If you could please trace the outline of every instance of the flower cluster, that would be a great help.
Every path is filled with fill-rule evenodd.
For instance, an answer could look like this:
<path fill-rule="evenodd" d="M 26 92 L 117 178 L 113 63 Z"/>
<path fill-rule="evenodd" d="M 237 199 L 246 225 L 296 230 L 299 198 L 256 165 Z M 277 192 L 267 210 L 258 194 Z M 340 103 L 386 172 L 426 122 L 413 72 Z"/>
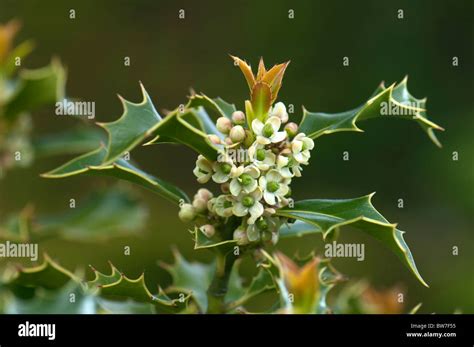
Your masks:
<path fill-rule="evenodd" d="M 288 114 L 284 103 L 278 102 L 271 108 L 265 120 L 253 119 L 248 128 L 246 126 L 246 115 L 241 111 L 233 112 L 231 119 L 224 117 L 219 118 L 216 124 L 218 131 L 224 134 L 223 138 L 211 135 L 209 140 L 225 148 L 216 161 L 211 161 L 199 154 L 194 172 L 198 182 L 202 184 L 212 181 L 220 185 L 222 194 L 214 196 L 206 189 L 200 189 L 191 204 L 183 204 L 179 216 L 185 221 L 191 221 L 201 217 L 204 223 L 200 230 L 208 237 L 213 238 L 216 232 L 216 222 L 225 223 L 228 218 L 239 218 L 240 225 L 233 231 L 233 237 L 239 245 L 266 242 L 274 244 L 278 239 L 278 230 L 282 222 L 281 218 L 275 215 L 277 209 L 289 204 L 291 191 L 290 186 L 292 178 L 301 176 L 302 166 L 308 164 L 310 153 L 314 146 L 313 140 L 298 132 L 298 126 L 293 122 L 288 123 Z"/>

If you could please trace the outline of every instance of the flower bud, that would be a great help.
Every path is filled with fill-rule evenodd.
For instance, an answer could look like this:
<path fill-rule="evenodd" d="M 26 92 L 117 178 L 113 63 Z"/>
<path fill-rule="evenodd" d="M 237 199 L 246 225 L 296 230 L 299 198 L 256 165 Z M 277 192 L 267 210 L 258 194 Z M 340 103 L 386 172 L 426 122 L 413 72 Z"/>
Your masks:
<path fill-rule="evenodd" d="M 298 126 L 296 123 L 292 122 L 286 124 L 284 128 L 290 138 L 291 138 L 297 135 L 298 130 Z"/>
<path fill-rule="evenodd" d="M 207 209 L 207 201 L 201 198 L 196 198 L 195 200 L 194 198 L 192 205 L 197 213 L 204 213 Z"/>
<path fill-rule="evenodd" d="M 206 202 L 213 197 L 213 193 L 208 190 L 209 189 L 204 188 L 200 188 L 197 192 L 195 196 L 194 195 L 195 200 L 197 198 L 201 198 L 205 200 Z"/>
<path fill-rule="evenodd" d="M 209 140 L 211 143 L 216 145 L 221 144 L 221 140 L 217 135 L 213 134 L 209 135 L 208 136 Z"/>
<path fill-rule="evenodd" d="M 187 203 L 186 203 L 182 205 L 178 215 L 181 220 L 186 223 L 192 221 L 196 216 L 196 212 L 194 208 L 191 204 Z"/>
<path fill-rule="evenodd" d="M 211 224 L 207 224 L 200 227 L 201 232 L 208 238 L 212 238 L 215 234 L 215 230 L 214 226 L 210 225 Z"/>
<path fill-rule="evenodd" d="M 274 105 L 274 106 L 271 113 L 271 116 L 274 116 L 279 117 L 282 123 L 286 123 L 288 121 L 289 117 L 285 106 L 282 102 L 279 102 Z"/>
<path fill-rule="evenodd" d="M 249 243 L 249 242 L 246 231 L 242 229 L 238 228 L 234 231 L 233 235 L 233 239 L 236 240 L 238 245 L 245 245 Z"/>
<path fill-rule="evenodd" d="M 234 144 L 242 141 L 244 140 L 246 135 L 243 127 L 239 125 L 235 125 L 230 131 L 230 137 Z"/>
<path fill-rule="evenodd" d="M 243 125 L 245 122 L 245 114 L 241 111 L 234 111 L 232 115 L 232 120 L 234 124 L 239 125 Z"/>
<path fill-rule="evenodd" d="M 231 120 L 226 117 L 221 117 L 217 119 L 216 126 L 219 131 L 220 132 L 224 134 L 228 134 L 230 131 L 232 127 L 232 123 Z"/>
<path fill-rule="evenodd" d="M 226 137 L 224 141 L 225 144 L 230 146 L 230 145 L 234 144 L 233 143 L 230 137 Z"/>

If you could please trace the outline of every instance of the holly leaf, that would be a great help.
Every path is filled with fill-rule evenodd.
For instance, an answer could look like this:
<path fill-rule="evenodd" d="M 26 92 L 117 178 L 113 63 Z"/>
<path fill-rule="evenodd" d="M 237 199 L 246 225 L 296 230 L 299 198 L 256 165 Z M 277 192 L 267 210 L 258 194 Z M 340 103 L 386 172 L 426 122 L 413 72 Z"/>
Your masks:
<path fill-rule="evenodd" d="M 92 267 L 95 274 L 95 279 L 87 283 L 89 288 L 98 288 L 100 296 L 110 300 L 117 300 L 121 301 L 132 300 L 139 303 L 146 303 L 154 305 L 157 311 L 162 312 L 176 312 L 183 309 L 187 301 L 188 297 L 177 299 L 170 299 L 159 286 L 157 294 L 152 294 L 146 285 L 144 272 L 136 279 L 130 279 L 118 270 L 110 262 L 111 270 L 111 275 L 104 275 Z"/>
<path fill-rule="evenodd" d="M 318 226 L 304 222 L 300 220 L 296 220 L 295 222 L 291 223 L 286 223 L 281 226 L 279 230 L 279 238 L 301 237 L 307 235 L 307 234 L 322 233 L 323 230 Z"/>
<path fill-rule="evenodd" d="M 64 91 L 66 78 L 64 69 L 58 61 L 53 60 L 49 66 L 40 69 L 32 70 L 24 70 L 20 71 L 18 80 L 15 82 L 13 91 L 2 107 L 1 113 L 8 119 L 12 120 L 18 115 L 24 112 L 28 112 L 44 105 L 49 104 L 64 98 Z"/>
<path fill-rule="evenodd" d="M 106 155 L 107 151 L 105 147 L 101 146 L 102 147 L 78 157 L 70 161 L 56 169 L 42 175 L 42 177 L 49 178 L 62 178 L 84 173 L 100 176 L 110 176 L 131 182 L 143 187 L 173 202 L 178 203 L 181 199 L 189 203 L 189 199 L 185 193 L 173 185 L 165 181 L 148 174 L 134 166 L 124 159 L 118 159 L 115 163 L 108 165 L 101 165 Z"/>
<path fill-rule="evenodd" d="M 436 145 L 442 147 L 436 137 L 433 130 L 444 130 L 443 128 L 428 119 L 426 108 L 426 99 L 417 99 L 408 92 L 407 85 L 407 76 L 405 79 L 397 85 L 393 84 L 386 88 L 383 84 L 378 87 L 370 99 L 360 106 L 352 110 L 333 114 L 318 112 L 310 112 L 305 109 L 303 111 L 303 117 L 299 127 L 299 131 L 314 139 L 324 135 L 342 131 L 349 131 L 364 132 L 355 124 L 359 121 L 374 118 L 388 118 L 413 120 L 418 123 Z"/>
<path fill-rule="evenodd" d="M 121 189 L 109 189 L 92 193 L 85 201 L 79 202 L 75 209 L 70 209 L 66 212 L 44 216 L 39 216 L 36 221 L 35 233 L 40 237 L 55 235 L 59 234 L 63 238 L 75 240 L 89 240 L 106 239 L 111 237 L 135 233 L 143 229 L 147 215 L 147 210 L 138 200 L 125 190 Z"/>
<path fill-rule="evenodd" d="M 236 108 L 234 104 L 227 103 L 227 102 L 220 98 L 210 98 L 203 94 L 194 94 L 190 97 L 186 108 L 197 108 L 202 107 L 207 110 L 210 110 L 217 118 L 222 117 L 226 117 L 231 119 L 232 113 L 236 111 Z"/>
<path fill-rule="evenodd" d="M 94 128 L 79 127 L 75 129 L 70 130 L 55 134 L 44 135 L 33 140 L 33 144 L 35 156 L 39 157 L 43 157 L 57 155 L 82 153 L 96 149 L 104 139 L 102 132 Z"/>
<path fill-rule="evenodd" d="M 10 314 L 93 314 L 97 313 L 96 308 L 96 298 L 92 295 L 84 291 L 83 285 L 71 280 L 68 284 L 57 290 L 51 291 L 42 289 L 38 290 L 34 298 L 28 299 L 23 299 L 12 296 L 7 302 L 5 309 L 5 313 Z"/>
<path fill-rule="evenodd" d="M 268 270 L 263 268 L 259 268 L 258 272 L 252 279 L 250 283 L 247 287 L 242 286 L 239 278 L 239 282 L 232 281 L 232 276 L 238 276 L 238 270 L 232 273 L 229 287 L 229 291 L 226 297 L 226 301 L 228 302 L 228 307 L 230 310 L 235 309 L 243 305 L 251 299 L 262 293 L 266 292 L 270 290 L 275 290 L 275 286 L 274 281 L 271 274 Z"/>
<path fill-rule="evenodd" d="M 149 145 L 163 143 L 176 143 L 186 145 L 207 158 L 211 160 L 216 160 L 221 148 L 211 143 L 206 132 L 206 131 L 214 131 L 209 129 L 210 125 L 210 121 L 203 122 L 203 113 L 198 110 L 192 109 L 184 109 L 182 112 L 179 108 L 168 114 L 156 127 L 149 131 L 155 137 L 144 145 Z"/>
<path fill-rule="evenodd" d="M 129 151 L 134 148 L 150 135 L 155 127 L 162 121 L 162 117 L 157 112 L 144 86 L 140 83 L 143 99 L 140 103 L 133 103 L 119 96 L 123 106 L 123 113 L 120 118 L 115 121 L 107 123 L 97 123 L 107 131 L 108 135 L 107 153 L 103 160 L 102 165 L 110 164 L 122 157 L 124 153 Z"/>
<path fill-rule="evenodd" d="M 300 201 L 295 203 L 293 208 L 287 207 L 277 210 L 277 214 L 284 217 L 297 219 L 315 226 L 317 230 L 322 229 L 324 239 L 335 229 L 344 225 L 350 225 L 365 232 L 380 241 L 386 246 L 391 249 L 410 270 L 423 285 L 428 286 L 419 273 L 410 250 L 403 237 L 404 232 L 396 228 L 396 224 L 389 223 L 373 206 L 371 200 L 375 192 L 369 195 L 353 199 L 330 200 L 322 199 L 313 199 Z"/>
<path fill-rule="evenodd" d="M 14 271 L 9 276 L 10 278 L 5 282 L 6 286 L 14 289 L 20 287 L 24 287 L 35 288 L 39 287 L 51 290 L 60 288 L 72 279 L 80 283 L 80 279 L 75 275 L 55 262 L 46 254 L 44 254 L 43 262 L 40 265 L 31 267 L 25 267 L 18 265 Z"/>
<path fill-rule="evenodd" d="M 214 263 L 210 264 L 205 264 L 194 262 L 189 262 L 176 250 L 174 250 L 174 264 L 168 264 L 160 262 L 159 265 L 171 275 L 173 284 L 164 290 L 168 293 L 183 293 L 191 296 L 198 306 L 201 312 L 206 312 L 208 304 L 207 294 L 207 290 L 212 280 L 216 268 Z"/>

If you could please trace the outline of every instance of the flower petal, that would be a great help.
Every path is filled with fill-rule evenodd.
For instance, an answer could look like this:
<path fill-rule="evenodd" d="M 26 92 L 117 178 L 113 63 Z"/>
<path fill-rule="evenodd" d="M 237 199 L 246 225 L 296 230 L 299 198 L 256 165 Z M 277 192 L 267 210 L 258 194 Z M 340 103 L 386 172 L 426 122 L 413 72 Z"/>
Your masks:
<path fill-rule="evenodd" d="M 276 199 L 275 194 L 270 192 L 266 190 L 264 193 L 264 198 L 265 202 L 266 202 L 270 205 L 275 205 L 276 203 Z"/>
<path fill-rule="evenodd" d="M 253 132 L 257 135 L 261 135 L 264 125 L 260 120 L 256 119 L 255 118 L 252 122 L 252 128 Z"/>

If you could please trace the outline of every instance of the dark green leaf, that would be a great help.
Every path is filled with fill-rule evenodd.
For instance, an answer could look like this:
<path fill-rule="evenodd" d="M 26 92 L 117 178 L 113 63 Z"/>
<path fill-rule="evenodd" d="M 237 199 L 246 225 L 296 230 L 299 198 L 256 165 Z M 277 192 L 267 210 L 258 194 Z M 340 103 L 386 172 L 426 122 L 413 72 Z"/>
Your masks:
<path fill-rule="evenodd" d="M 364 131 L 357 126 L 356 122 L 372 118 L 387 118 L 415 120 L 429 136 L 436 145 L 441 146 L 432 129 L 441 130 L 445 130 L 443 128 L 429 120 L 427 116 L 425 107 L 426 103 L 426 99 L 421 100 L 414 98 L 408 91 L 406 77 L 402 82 L 395 86 L 395 83 L 387 88 L 383 84 L 378 88 L 370 99 L 362 105 L 352 110 L 333 114 L 318 112 L 310 112 L 304 109 L 303 118 L 299 127 L 299 131 L 314 139 L 320 136 L 341 131 L 355 131 L 360 132 Z"/>
<path fill-rule="evenodd" d="M 396 224 L 389 223 L 373 206 L 371 202 L 372 194 L 354 199 L 335 200 L 315 199 L 299 201 L 295 203 L 293 208 L 286 207 L 277 211 L 277 214 L 284 217 L 297 219 L 309 224 L 315 225 L 317 228 L 322 230 L 325 237 L 334 229 L 344 225 L 350 225 L 363 231 L 382 242 L 386 246 L 390 248 L 414 274 L 423 285 L 428 286 L 419 273 L 410 250 L 403 238 L 404 231 L 396 229 Z"/>

